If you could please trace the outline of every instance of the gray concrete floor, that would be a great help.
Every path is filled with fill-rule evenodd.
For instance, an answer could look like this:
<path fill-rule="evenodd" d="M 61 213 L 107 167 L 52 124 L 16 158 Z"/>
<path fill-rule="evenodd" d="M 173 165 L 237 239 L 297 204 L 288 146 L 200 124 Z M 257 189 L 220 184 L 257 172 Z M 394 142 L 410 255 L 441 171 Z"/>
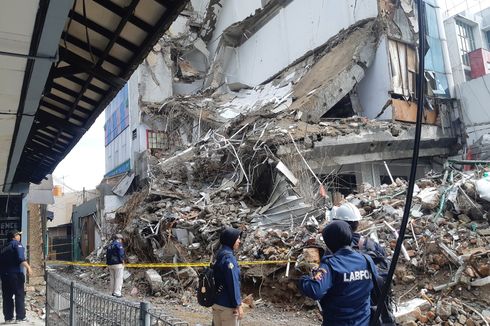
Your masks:
<path fill-rule="evenodd" d="M 25 322 L 21 322 L 15 323 L 14 324 L 30 326 L 40 326 L 45 325 L 45 324 L 44 320 L 41 320 L 38 315 L 34 312 L 29 310 L 29 305 L 26 299 L 26 310 L 27 308 L 26 314 L 29 321 Z M 2 314 L 1 311 L 3 311 L 3 307 L 1 298 L 0 296 L 0 325 L 11 324 L 13 323 L 5 323 L 3 316 L 3 312 Z M 1 291 L 0 294 L 1 296 Z"/>

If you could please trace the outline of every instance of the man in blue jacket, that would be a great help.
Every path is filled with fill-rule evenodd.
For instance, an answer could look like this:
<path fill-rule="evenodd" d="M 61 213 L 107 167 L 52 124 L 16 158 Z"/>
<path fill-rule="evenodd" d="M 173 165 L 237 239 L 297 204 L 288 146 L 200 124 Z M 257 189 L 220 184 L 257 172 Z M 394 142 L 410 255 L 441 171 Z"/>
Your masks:
<path fill-rule="evenodd" d="M 123 264 L 125 256 L 125 252 L 122 243 L 123 236 L 120 234 L 115 234 L 112 241 L 107 250 L 106 257 L 106 261 L 109 269 L 110 275 L 110 288 L 113 296 L 118 297 L 122 297 L 123 274 L 124 268 Z"/>
<path fill-rule="evenodd" d="M 345 221 L 350 225 L 352 232 L 352 240 L 351 247 L 355 250 L 369 255 L 373 260 L 377 268 L 379 276 L 377 280 L 379 289 L 383 288 L 388 271 L 390 263 L 385 250 L 380 244 L 369 237 L 362 236 L 356 232 L 359 226 L 359 223 L 362 218 L 360 213 L 357 207 L 350 203 L 344 203 L 340 207 L 332 209 L 332 219 Z M 383 321 L 386 325 L 391 324 L 395 324 L 395 319 L 393 315 L 393 308 L 392 297 L 390 291 L 384 302 L 386 308 L 381 317 Z M 372 297 L 372 301 L 375 305 L 378 300 L 378 296 L 373 290 Z"/>
<path fill-rule="evenodd" d="M 226 228 L 220 235 L 221 248 L 218 252 L 214 268 L 214 276 L 217 295 L 216 296 L 215 303 L 212 307 L 213 313 L 213 326 L 237 326 L 243 317 L 243 312 L 241 304 L 240 283 L 240 271 L 236 257 L 234 255 L 234 251 L 237 251 L 240 245 L 240 239 L 241 231 L 233 228 Z"/>
<path fill-rule="evenodd" d="M 350 246 L 352 239 L 352 232 L 349 224 L 344 221 L 333 221 L 326 226 L 322 233 L 324 241 L 328 248 L 333 254 L 324 256 L 318 269 L 313 276 L 302 276 L 299 282 L 299 289 L 305 295 L 315 300 L 320 300 L 323 316 L 323 325 L 348 326 L 368 326 L 370 319 L 370 293 L 373 287 L 373 276 L 370 271 L 371 269 L 377 278 L 376 269 L 372 260 L 353 250 Z"/>
<path fill-rule="evenodd" d="M 362 237 L 357 231 L 360 222 L 362 218 L 358 208 L 354 205 L 350 203 L 344 203 L 339 207 L 335 207 L 332 210 L 332 219 L 346 221 L 350 226 L 352 230 L 352 241 L 351 245 L 353 249 L 363 252 L 370 252 L 371 257 L 376 256 L 375 263 L 379 269 L 387 271 L 389 267 L 389 263 L 385 249 L 380 244 L 369 237 Z"/>
<path fill-rule="evenodd" d="M 15 298 L 15 309 L 16 321 L 27 321 L 25 306 L 25 293 L 24 289 L 25 277 L 23 270 L 24 267 L 28 275 L 32 273 L 31 268 L 27 262 L 25 256 L 25 249 L 20 241 L 22 232 L 15 230 L 11 230 L 6 234 L 10 242 L 0 250 L 0 273 L 2 285 L 3 312 L 6 324 L 14 321 L 14 296 Z"/>

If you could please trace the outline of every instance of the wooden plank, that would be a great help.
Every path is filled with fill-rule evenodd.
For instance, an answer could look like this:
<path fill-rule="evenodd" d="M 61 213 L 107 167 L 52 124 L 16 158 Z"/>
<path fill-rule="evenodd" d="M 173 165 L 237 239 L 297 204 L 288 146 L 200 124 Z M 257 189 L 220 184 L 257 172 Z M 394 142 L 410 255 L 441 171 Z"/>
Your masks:
<path fill-rule="evenodd" d="M 410 47 L 407 47 L 407 66 L 409 71 L 412 72 L 416 73 L 417 71 L 417 55 L 414 49 Z"/>
<path fill-rule="evenodd" d="M 398 53 L 397 42 L 392 40 L 389 40 L 389 50 L 391 66 L 392 80 L 393 91 L 398 94 L 403 94 L 403 83 L 400 68 L 399 54 Z"/>
<path fill-rule="evenodd" d="M 393 107 L 392 115 L 393 119 L 397 121 L 410 122 L 416 122 L 417 106 L 415 102 L 399 100 L 400 99 L 392 99 L 392 109 Z M 430 124 L 435 125 L 437 121 L 437 111 L 431 111 L 426 108 L 424 110 L 424 114 L 422 122 L 426 124 Z"/>
<path fill-rule="evenodd" d="M 405 44 L 398 42 L 397 45 L 398 54 L 399 58 L 399 65 L 401 74 L 401 78 L 403 93 L 403 95 L 408 96 L 410 95 L 409 90 L 408 80 L 407 59 L 407 47 Z"/>

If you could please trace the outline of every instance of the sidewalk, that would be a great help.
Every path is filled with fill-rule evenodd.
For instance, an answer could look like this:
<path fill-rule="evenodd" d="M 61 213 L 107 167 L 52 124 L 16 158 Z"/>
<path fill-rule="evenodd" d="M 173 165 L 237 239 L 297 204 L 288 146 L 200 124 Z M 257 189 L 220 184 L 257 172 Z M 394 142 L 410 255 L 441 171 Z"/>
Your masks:
<path fill-rule="evenodd" d="M 26 296 L 26 309 L 27 309 L 26 313 L 27 317 L 29 320 L 28 322 L 24 322 L 14 323 L 14 324 L 30 326 L 41 326 L 45 325 L 45 321 L 40 319 L 38 315 L 34 312 L 29 309 L 28 299 Z M 1 297 L 1 290 L 0 293 L 0 325 L 11 324 L 13 323 L 5 323 L 3 316 L 3 312 L 2 314 L 3 309 Z"/>

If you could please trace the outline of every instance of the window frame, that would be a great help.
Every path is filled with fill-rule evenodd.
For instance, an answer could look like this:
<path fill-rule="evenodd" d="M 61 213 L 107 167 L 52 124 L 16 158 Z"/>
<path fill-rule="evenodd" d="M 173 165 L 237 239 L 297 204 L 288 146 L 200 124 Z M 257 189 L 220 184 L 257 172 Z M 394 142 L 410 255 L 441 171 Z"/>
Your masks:
<path fill-rule="evenodd" d="M 456 20 L 457 35 L 458 39 L 458 43 L 461 55 L 462 63 L 467 66 L 470 66 L 469 53 L 477 49 L 476 48 L 473 26 L 467 23 L 460 20 Z"/>

